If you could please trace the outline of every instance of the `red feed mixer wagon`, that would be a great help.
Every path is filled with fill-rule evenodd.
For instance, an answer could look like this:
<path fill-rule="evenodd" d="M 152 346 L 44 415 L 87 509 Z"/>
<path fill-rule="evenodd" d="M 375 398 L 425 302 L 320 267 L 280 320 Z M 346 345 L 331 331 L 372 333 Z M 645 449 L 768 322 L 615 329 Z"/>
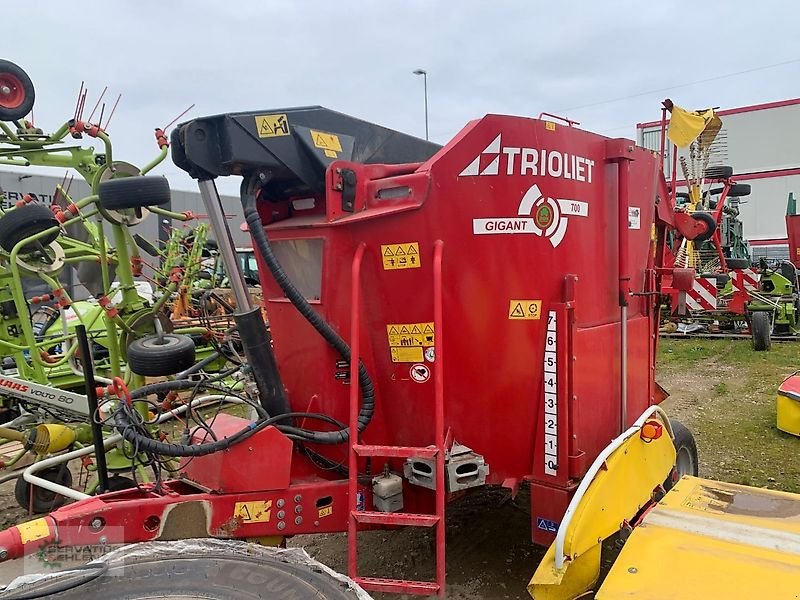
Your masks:
<path fill-rule="evenodd" d="M 665 396 L 653 378 L 661 295 L 691 288 L 692 271 L 661 269 L 666 229 L 674 228 L 691 240 L 706 227 L 675 207 L 661 172 L 659 156 L 624 139 L 611 139 L 547 120 L 491 115 L 471 122 L 443 148 L 318 106 L 202 117 L 177 127 L 172 138 L 173 161 L 197 180 L 237 297 L 237 317 L 246 353 L 269 425 L 220 414 L 213 426 L 218 440 L 181 446 L 151 440 L 153 452 L 186 457 L 178 479 L 75 502 L 39 520 L 0 532 L 5 559 L 33 552 L 43 543 L 83 544 L 195 537 L 252 538 L 349 530 L 350 575 L 356 577 L 357 530 L 382 526 L 436 527 L 436 582 L 357 578 L 367 590 L 444 594 L 444 506 L 449 499 L 494 484 L 516 491 L 523 482 L 530 483 L 533 540 L 549 544 L 581 477 L 609 441 Z M 250 307 L 213 179 L 229 175 L 242 176 L 242 200 L 259 262 L 270 325 L 271 344 L 257 307 Z M 126 437 L 133 434 L 118 415 L 117 426 Z M 661 289 L 665 274 L 676 288 Z"/>

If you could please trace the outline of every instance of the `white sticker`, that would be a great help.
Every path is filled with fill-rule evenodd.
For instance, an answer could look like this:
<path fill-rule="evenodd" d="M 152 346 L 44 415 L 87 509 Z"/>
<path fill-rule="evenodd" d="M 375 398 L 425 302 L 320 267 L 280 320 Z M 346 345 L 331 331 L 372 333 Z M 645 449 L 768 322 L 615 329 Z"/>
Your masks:
<path fill-rule="evenodd" d="M 558 198 L 558 202 L 562 215 L 571 215 L 588 217 L 589 213 L 589 203 L 579 200 L 565 199 Z"/>
<path fill-rule="evenodd" d="M 543 404 L 544 408 L 543 420 L 544 428 L 544 470 L 545 474 L 553 477 L 557 476 L 558 466 L 558 398 L 557 375 L 557 316 L 555 311 L 548 311 L 543 368 L 544 390 Z"/>
<path fill-rule="evenodd" d="M 435 361 L 435 348 L 433 347 L 429 347 L 424 350 L 424 357 L 426 361 L 431 362 L 431 363 Z"/>
<path fill-rule="evenodd" d="M 628 223 L 629 229 L 633 229 L 638 230 L 641 228 L 641 209 L 638 207 L 634 207 L 630 206 L 628 209 Z"/>
<path fill-rule="evenodd" d="M 428 381 L 430 377 L 430 371 L 429 367 L 423 364 L 416 364 L 411 367 L 409 372 L 412 380 L 417 383 L 424 383 Z"/>
<path fill-rule="evenodd" d="M 535 227 L 533 219 L 529 218 L 484 218 L 480 219 L 473 219 L 473 234 L 477 235 L 490 234 L 540 234 L 539 230 Z"/>

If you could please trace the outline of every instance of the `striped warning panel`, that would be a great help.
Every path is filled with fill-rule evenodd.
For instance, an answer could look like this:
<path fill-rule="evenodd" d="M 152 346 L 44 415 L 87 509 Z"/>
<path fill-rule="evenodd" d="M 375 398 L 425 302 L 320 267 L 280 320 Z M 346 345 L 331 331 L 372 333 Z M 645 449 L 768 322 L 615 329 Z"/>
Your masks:
<path fill-rule="evenodd" d="M 715 310 L 717 307 L 717 288 L 715 279 L 699 278 L 695 278 L 692 289 L 686 292 L 686 305 L 691 310 Z"/>
<path fill-rule="evenodd" d="M 754 269 L 735 269 L 730 272 L 732 285 L 734 289 L 738 290 L 757 291 L 759 286 L 760 274 Z"/>

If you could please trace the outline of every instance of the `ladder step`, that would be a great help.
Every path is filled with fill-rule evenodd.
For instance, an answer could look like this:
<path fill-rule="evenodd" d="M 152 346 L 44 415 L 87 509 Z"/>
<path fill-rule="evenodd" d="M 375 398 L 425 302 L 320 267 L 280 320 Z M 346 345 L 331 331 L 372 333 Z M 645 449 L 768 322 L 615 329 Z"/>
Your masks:
<path fill-rule="evenodd" d="M 425 458 L 434 458 L 438 452 L 436 446 L 419 447 L 397 446 L 367 445 L 357 444 L 352 447 L 358 456 L 367 457 L 406 458 L 414 457 Z"/>
<path fill-rule="evenodd" d="M 363 588 L 368 591 L 397 593 L 419 595 L 431 595 L 437 593 L 440 588 L 439 584 L 432 582 L 413 581 L 396 579 L 392 579 L 369 577 L 359 577 L 354 580 Z"/>
<path fill-rule="evenodd" d="M 358 523 L 365 524 L 376 524 L 402 526 L 425 527 L 431 527 L 437 524 L 440 520 L 437 515 L 425 514 L 404 513 L 400 512 L 396 513 L 388 513 L 376 511 L 353 511 L 352 514 Z"/>

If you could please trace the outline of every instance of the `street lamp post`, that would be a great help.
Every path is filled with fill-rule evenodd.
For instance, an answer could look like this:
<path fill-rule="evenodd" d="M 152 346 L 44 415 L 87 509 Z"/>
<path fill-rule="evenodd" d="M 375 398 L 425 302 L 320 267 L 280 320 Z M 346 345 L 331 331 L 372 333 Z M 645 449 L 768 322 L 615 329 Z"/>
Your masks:
<path fill-rule="evenodd" d="M 429 140 L 428 117 L 428 106 L 427 83 L 427 71 L 423 69 L 419 69 L 414 70 L 412 74 L 418 75 L 422 75 L 424 83 L 424 96 L 425 118 L 425 134 L 426 140 Z"/>

